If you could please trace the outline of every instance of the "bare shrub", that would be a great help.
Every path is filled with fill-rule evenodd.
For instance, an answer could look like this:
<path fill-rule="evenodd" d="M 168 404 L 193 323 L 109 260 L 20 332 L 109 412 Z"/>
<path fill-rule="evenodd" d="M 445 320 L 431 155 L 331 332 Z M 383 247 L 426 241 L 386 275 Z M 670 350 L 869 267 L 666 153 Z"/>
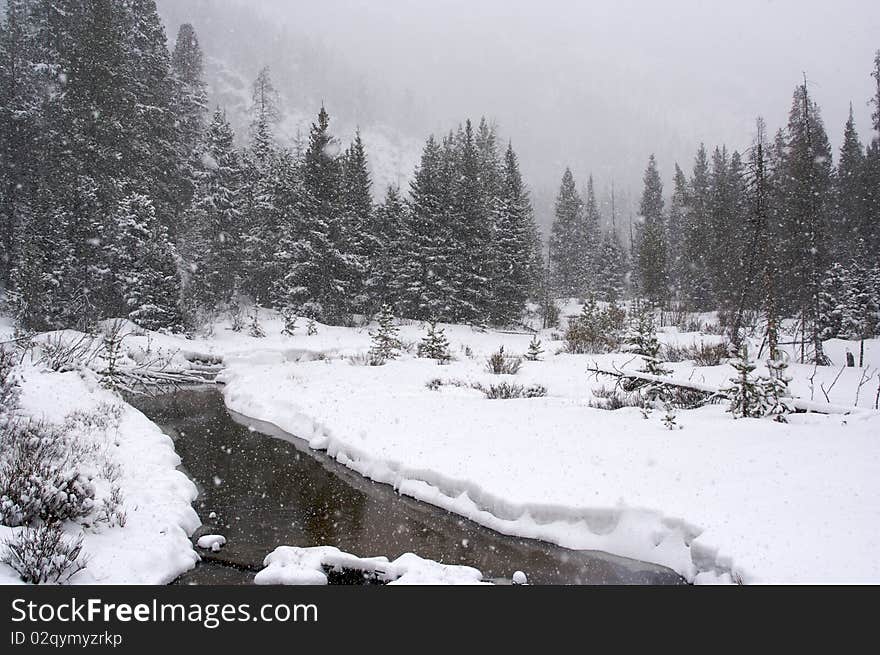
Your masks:
<path fill-rule="evenodd" d="M 722 343 L 712 344 L 701 343 L 695 350 L 693 356 L 695 363 L 699 366 L 718 366 L 725 362 L 728 358 L 729 345 L 723 342 Z"/>
<path fill-rule="evenodd" d="M 20 530 L 5 542 L 5 551 L 2 556 L 2 561 L 12 567 L 19 575 L 22 581 L 29 584 L 41 584 L 45 583 L 64 584 L 87 566 L 88 558 L 83 551 L 83 540 L 82 535 L 72 538 L 66 536 L 60 523 L 56 522 L 44 522 L 37 527 Z"/>
<path fill-rule="evenodd" d="M 505 354 L 503 345 L 499 350 L 491 355 L 486 361 L 486 370 L 495 375 L 516 375 L 519 371 L 522 365 L 522 359 L 519 357 L 512 357 Z"/>
<path fill-rule="evenodd" d="M 683 346 L 674 344 L 666 344 L 663 349 L 665 361 L 671 362 L 694 361 L 697 366 L 718 366 L 725 362 L 728 356 L 728 347 L 727 343 L 708 344 L 703 342 L 695 343 Z"/>
<path fill-rule="evenodd" d="M 0 523 L 10 527 L 27 525 L 37 520 L 60 520 L 75 519 L 89 514 L 94 507 L 95 489 L 91 479 L 80 472 L 85 450 L 76 439 L 68 439 L 62 431 L 39 422 L 8 421 L 0 430 Z"/>
<path fill-rule="evenodd" d="M 565 334 L 566 352 L 573 354 L 591 354 L 609 352 L 619 349 L 626 325 L 626 312 L 615 303 L 602 310 L 594 299 L 590 299 L 584 306 L 580 315 L 571 319 Z"/>
<path fill-rule="evenodd" d="M 94 337 L 87 334 L 72 336 L 60 332 L 50 335 L 40 347 L 41 355 L 39 362 L 55 372 L 63 372 L 79 370 L 95 357 Z"/>
<path fill-rule="evenodd" d="M 612 411 L 627 407 L 642 407 L 644 402 L 638 393 L 628 393 L 623 391 L 618 387 L 608 388 L 603 386 L 592 389 L 592 393 L 595 399 L 590 401 L 589 406 L 593 408 Z"/>

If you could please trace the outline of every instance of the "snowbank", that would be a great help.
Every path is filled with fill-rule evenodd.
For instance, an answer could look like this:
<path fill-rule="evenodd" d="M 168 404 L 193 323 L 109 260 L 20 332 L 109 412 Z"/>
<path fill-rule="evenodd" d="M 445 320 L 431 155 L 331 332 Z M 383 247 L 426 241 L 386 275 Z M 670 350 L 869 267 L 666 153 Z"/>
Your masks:
<path fill-rule="evenodd" d="M 373 577 L 384 583 L 402 585 L 469 585 L 482 583 L 482 573 L 478 570 L 467 566 L 446 565 L 430 560 L 426 560 L 411 553 L 405 554 L 392 561 L 384 557 L 361 558 L 341 551 L 335 547 L 325 546 L 305 548 L 281 546 L 267 556 L 264 562 L 265 568 L 254 577 L 257 585 L 324 585 L 328 583 L 326 570 L 362 572 L 366 577 Z"/>
<path fill-rule="evenodd" d="M 497 380 L 483 371 L 484 356 L 503 343 L 510 353 L 526 351 L 529 336 L 474 332 L 461 326 L 446 330 L 459 361 L 443 368 L 430 361 L 405 358 L 382 367 L 355 366 L 343 358 L 316 361 L 282 356 L 226 353 L 225 400 L 232 411 L 274 424 L 371 479 L 393 485 L 399 492 L 447 509 L 503 533 L 546 540 L 572 549 L 596 549 L 668 566 L 691 581 L 761 583 L 880 583 L 880 447 L 880 414 L 865 410 L 848 416 L 796 415 L 787 426 L 764 420 L 733 420 L 720 405 L 678 414 L 683 430 L 669 432 L 656 416 L 646 421 L 635 408 L 610 412 L 589 408 L 589 388 L 598 385 L 584 374 L 590 362 L 622 364 L 629 356 L 576 356 L 552 353 L 561 346 L 545 334 L 546 362 L 526 363 L 515 381 L 520 384 L 540 383 L 548 388 L 548 398 L 490 402 L 471 389 L 453 387 L 431 392 L 425 384 L 436 377 L 483 382 Z M 723 383 L 734 372 L 727 366 L 700 368 L 684 363 L 675 365 L 677 376 L 713 383 Z M 332 330 L 339 352 L 351 352 L 369 345 L 364 332 Z M 851 405 L 853 388 L 841 378 L 830 400 Z M 807 367 L 793 366 L 795 390 L 807 388 Z M 423 333 L 419 325 L 402 329 L 404 340 L 416 341 Z M 699 335 L 664 334 L 686 344 Z M 296 336 L 283 347 L 289 349 L 308 341 Z M 820 369 L 821 375 L 837 376 L 837 369 Z"/>
<path fill-rule="evenodd" d="M 193 550 L 189 537 L 201 523 L 191 505 L 197 494 L 195 486 L 177 467 L 180 463 L 171 439 L 139 412 L 102 388 L 92 374 L 42 372 L 34 366 L 24 370 L 20 408 L 24 414 L 59 425 L 72 413 L 117 408 L 119 422 L 92 435 L 107 460 L 118 467 L 119 475 L 118 483 L 123 495 L 124 526 L 112 526 L 92 521 L 84 529 L 84 550 L 89 558 L 87 568 L 72 578 L 70 584 L 166 584 L 196 565 L 199 556 Z M 19 583 L 18 575 L 6 565 L 0 565 L 0 584 Z M 8 538 L 15 530 L 0 526 L 0 541 Z M 68 525 L 68 532 L 73 534 L 77 526 Z"/>

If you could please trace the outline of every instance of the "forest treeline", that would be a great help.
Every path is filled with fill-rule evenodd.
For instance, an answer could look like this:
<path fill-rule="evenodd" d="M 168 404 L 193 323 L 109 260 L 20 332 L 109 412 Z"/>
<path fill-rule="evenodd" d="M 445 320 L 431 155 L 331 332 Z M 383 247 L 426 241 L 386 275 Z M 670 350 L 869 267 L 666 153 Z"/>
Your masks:
<path fill-rule="evenodd" d="M 356 315 L 372 315 L 383 303 L 414 319 L 505 324 L 516 320 L 541 278 L 540 246 L 529 200 L 512 145 L 499 143 L 495 128 L 482 119 L 477 126 L 468 121 L 441 139 L 429 138 L 408 194 L 390 187 L 381 203 L 374 204 L 367 155 L 359 133 L 346 149 L 332 136 L 329 113 L 322 107 L 306 140 L 284 148 L 274 135 L 282 110 L 267 67 L 254 82 L 251 126 L 241 148 L 221 108 L 209 110 L 198 36 L 191 25 L 183 25 L 171 52 L 153 0 L 11 0 L 0 31 L 0 86 L 2 277 L 19 325 L 32 330 L 88 325 L 103 317 L 126 316 L 147 328 L 188 328 L 245 297 L 256 303 L 328 323 L 345 324 Z"/>
<path fill-rule="evenodd" d="M 633 296 L 694 311 L 720 309 L 740 319 L 746 310 L 763 310 L 771 327 L 785 317 L 798 317 L 803 339 L 822 360 L 822 338 L 863 336 L 877 332 L 880 236 L 880 53 L 875 61 L 874 134 L 865 148 L 850 116 L 836 165 L 823 121 L 806 81 L 795 90 L 788 124 L 771 138 L 759 119 L 753 143 L 745 153 L 701 146 L 689 174 L 675 165 L 671 197 L 666 197 L 657 161 L 650 157 L 638 221 L 631 236 L 605 229 L 591 178 L 583 195 L 570 169 L 564 173 L 548 248 L 542 246 L 516 153 L 484 118 L 427 140 L 409 189 L 388 188 L 376 203 L 361 134 L 345 147 L 332 133 L 329 113 L 322 106 L 307 136 L 288 146 L 275 137 L 282 110 L 268 67 L 255 80 L 249 133 L 236 137 L 221 107 L 209 107 L 196 29 L 183 24 L 171 50 L 153 0 L 9 0 L 0 32 L 0 277 L 18 324 L 25 330 L 88 326 L 103 317 L 126 316 L 148 328 L 192 329 L 243 299 L 327 323 L 346 324 L 387 304 L 397 315 L 422 320 L 506 325 L 520 321 L 528 299 L 543 301 L 558 295 L 614 300 Z"/>
<path fill-rule="evenodd" d="M 762 119 L 757 120 L 753 143 L 744 154 L 720 145 L 711 151 L 701 144 L 689 175 L 675 164 L 671 197 L 667 202 L 657 162 L 652 154 L 646 168 L 638 221 L 624 244 L 617 231 L 602 231 L 591 178 L 584 198 L 567 169 L 559 191 L 550 247 L 553 286 L 557 294 L 615 300 L 627 294 L 648 299 L 656 305 L 691 311 L 721 310 L 729 316 L 734 338 L 746 311 L 762 311 L 772 333 L 782 318 L 797 318 L 804 354 L 820 362 L 825 360 L 821 341 L 834 337 L 856 339 L 877 334 L 880 323 L 880 55 L 878 51 L 872 75 L 876 83 L 873 118 L 874 132 L 867 147 L 861 144 L 851 108 L 836 166 L 819 108 L 810 95 L 807 79 L 795 89 L 787 125 L 770 137 Z"/>

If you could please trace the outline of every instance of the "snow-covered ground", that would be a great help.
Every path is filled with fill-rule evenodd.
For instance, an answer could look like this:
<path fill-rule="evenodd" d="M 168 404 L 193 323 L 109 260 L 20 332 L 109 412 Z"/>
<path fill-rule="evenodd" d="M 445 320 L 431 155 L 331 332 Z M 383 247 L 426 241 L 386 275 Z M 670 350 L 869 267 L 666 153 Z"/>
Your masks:
<path fill-rule="evenodd" d="M 721 404 L 678 414 L 682 430 L 668 431 L 656 415 L 647 420 L 634 407 L 611 412 L 590 408 L 591 389 L 600 385 L 585 374 L 589 363 L 624 365 L 632 356 L 555 354 L 563 345 L 544 334 L 545 360 L 525 363 L 515 382 L 546 386 L 548 397 L 505 401 L 485 399 L 478 390 L 452 386 L 430 391 L 425 384 L 436 378 L 488 383 L 499 379 L 484 371 L 485 357 L 502 344 L 510 354 L 526 352 L 530 336 L 479 332 L 467 327 L 446 326 L 457 360 L 446 367 L 408 355 L 379 368 L 352 364 L 347 357 L 369 348 L 368 330 L 322 328 L 317 336 L 278 337 L 280 325 L 266 324 L 270 338 L 258 341 L 220 330 L 211 347 L 225 358 L 226 405 L 239 413 L 275 424 L 372 479 L 394 485 L 401 493 L 441 506 L 504 533 L 547 540 L 569 548 L 596 549 L 667 565 L 694 582 L 738 581 L 746 583 L 880 583 L 880 563 L 875 555 L 880 545 L 880 414 L 865 408 L 846 415 L 799 414 L 785 424 L 753 419 L 734 420 Z M 861 370 L 791 365 L 795 395 L 824 402 L 823 383 L 831 403 L 852 407 Z M 686 362 L 672 365 L 675 377 L 721 385 L 734 373 L 730 365 L 700 368 Z M 664 341 L 685 344 L 707 337 L 669 330 L 661 335 Z M 416 343 L 425 333 L 422 324 L 401 327 L 403 340 Z M 866 357 L 872 368 L 880 364 L 880 341 L 869 342 Z M 877 380 L 859 394 L 862 408 L 873 404 Z M 831 358 L 842 362 L 846 342 L 828 342 Z"/>
<path fill-rule="evenodd" d="M 20 407 L 21 416 L 76 430 L 79 440 L 88 442 L 95 456 L 93 473 L 97 489 L 96 500 L 106 498 L 110 492 L 100 472 L 111 467 L 116 473 L 115 482 L 122 491 L 120 510 L 124 513 L 124 526 L 95 520 L 95 515 L 83 518 L 84 527 L 69 523 L 66 531 L 71 537 L 82 532 L 88 565 L 71 579 L 72 584 L 165 584 L 196 565 L 198 559 L 189 538 L 201 523 L 191 504 L 197 494 L 195 486 L 177 467 L 180 461 L 169 438 L 139 412 L 102 387 L 90 371 L 58 373 L 46 370 L 27 361 L 19 369 L 22 376 Z M 0 565 L 0 584 L 20 583 L 16 573 L 8 566 Z M 0 526 L 0 542 L 7 541 L 17 530 Z M 89 417 L 110 417 L 106 423 Z"/>
<path fill-rule="evenodd" d="M 877 376 L 859 392 L 859 408 L 845 415 L 797 414 L 785 424 L 753 419 L 734 420 L 722 404 L 678 413 L 679 430 L 667 430 L 657 413 L 645 420 L 637 408 L 608 411 L 590 408 L 591 390 L 603 384 L 586 375 L 590 364 L 625 365 L 632 355 L 569 355 L 552 330 L 543 332 L 544 361 L 525 362 L 519 374 L 505 379 L 521 385 L 539 384 L 547 388 L 546 398 L 488 400 L 468 383 L 491 384 L 503 379 L 485 372 L 485 358 L 503 344 L 510 355 L 527 351 L 530 335 L 479 331 L 466 326 L 445 326 L 456 361 L 444 367 L 408 354 L 381 367 L 365 366 L 357 356 L 371 347 L 368 329 L 320 327 L 311 337 L 301 325 L 294 337 L 281 336 L 282 322 L 266 316 L 262 324 L 268 336 L 260 340 L 218 325 L 213 336 L 191 340 L 151 334 L 151 346 L 182 354 L 205 353 L 224 359 L 225 403 L 235 412 L 279 426 L 369 478 L 396 486 L 399 492 L 439 506 L 506 534 L 543 539 L 574 549 L 595 549 L 666 565 L 694 582 L 793 583 L 880 583 L 880 446 L 880 413 L 871 410 L 877 391 Z M 857 369 L 841 369 L 845 349 L 858 345 L 835 341 L 826 344 L 836 367 L 791 366 L 793 392 L 803 398 L 853 408 L 862 373 Z M 731 366 L 695 367 L 691 361 L 671 364 L 674 377 L 719 386 L 734 374 Z M 192 517 L 169 500 L 172 507 L 161 519 L 180 540 L 179 557 L 195 557 L 185 535 Z M 142 416 L 127 408 L 135 433 L 154 437 L 152 458 L 173 457 L 168 443 Z M 721 338 L 697 333 L 683 334 L 673 328 L 661 331 L 661 341 L 686 345 L 700 340 L 717 341 Z M 401 339 L 414 345 L 426 334 L 423 324 L 413 323 L 401 327 Z M 867 343 L 866 360 L 873 370 L 880 364 L 880 340 Z M 437 378 L 465 383 L 433 390 L 426 385 Z M 183 487 L 174 487 L 175 503 L 186 498 Z M 277 554 L 275 569 L 291 559 Z M 82 402 L 75 395 L 67 406 L 74 409 Z"/>

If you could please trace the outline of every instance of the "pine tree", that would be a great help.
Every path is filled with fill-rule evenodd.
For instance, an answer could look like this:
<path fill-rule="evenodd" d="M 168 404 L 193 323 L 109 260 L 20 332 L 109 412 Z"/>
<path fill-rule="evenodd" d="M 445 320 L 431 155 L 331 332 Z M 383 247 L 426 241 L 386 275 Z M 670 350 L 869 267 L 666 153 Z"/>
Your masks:
<path fill-rule="evenodd" d="M 747 346 L 743 345 L 738 358 L 732 361 L 731 364 L 738 374 L 730 380 L 731 384 L 722 390 L 730 398 L 728 410 L 735 418 L 761 418 L 765 416 L 768 409 L 763 387 L 753 374 L 756 368 L 754 361 L 750 359 Z"/>
<path fill-rule="evenodd" d="M 566 296 L 579 296 L 585 293 L 589 280 L 585 277 L 584 256 L 586 245 L 584 241 L 584 203 L 577 189 L 571 169 L 566 169 L 556 201 L 555 215 L 550 242 L 550 262 L 554 289 L 559 293 Z"/>
<path fill-rule="evenodd" d="M 671 372 L 663 366 L 663 360 L 661 356 L 661 346 L 657 338 L 654 312 L 648 307 L 641 305 L 635 308 L 626 337 L 626 351 L 642 357 L 644 364 L 641 372 L 656 376 L 664 376 Z"/>
<path fill-rule="evenodd" d="M 204 165 L 197 177 L 197 185 L 192 209 L 189 214 L 190 230 L 194 237 L 190 258 L 193 262 L 193 294 L 199 304 L 207 308 L 215 308 L 232 302 L 236 288 L 236 280 L 242 272 L 241 261 L 243 257 L 242 236 L 242 205 L 241 190 L 243 182 L 243 173 L 238 154 L 234 146 L 234 134 L 223 111 L 217 109 L 208 129 L 204 149 Z"/>
<path fill-rule="evenodd" d="M 806 83 L 796 88 L 788 125 L 788 141 L 783 163 L 785 170 L 782 198 L 785 204 L 783 217 L 785 234 L 789 236 L 782 244 L 783 263 L 789 274 L 801 282 L 796 285 L 789 285 L 791 289 L 788 295 L 789 307 L 799 314 L 802 337 L 801 361 L 807 359 L 807 345 L 811 347 L 810 359 L 821 365 L 827 363 L 818 325 L 819 297 L 822 276 L 828 265 L 827 244 L 829 232 L 829 215 L 832 185 L 831 155 L 830 146 L 817 107 L 810 98 Z"/>
<path fill-rule="evenodd" d="M 598 273 L 598 266 L 599 250 L 601 246 L 601 224 L 602 220 L 595 193 L 593 178 L 591 174 L 588 180 L 584 213 L 583 234 L 581 238 L 584 249 L 583 255 L 584 261 L 583 266 L 587 292 L 596 293 L 596 277 Z"/>
<path fill-rule="evenodd" d="M 349 263 L 347 283 L 350 295 L 348 312 L 365 312 L 372 308 L 367 287 L 369 262 L 376 260 L 380 247 L 378 236 L 372 232 L 374 209 L 372 199 L 372 183 L 365 149 L 359 129 L 357 130 L 354 141 L 342 157 L 340 247 L 347 255 Z"/>
<path fill-rule="evenodd" d="M 399 330 L 394 324 L 394 315 L 389 305 L 385 304 L 381 309 L 377 319 L 379 326 L 375 332 L 371 332 L 372 346 L 369 352 L 369 357 L 372 365 L 377 366 L 383 365 L 390 359 L 396 359 L 399 355 L 402 345 L 399 339 Z"/>
<path fill-rule="evenodd" d="M 350 303 L 349 296 L 355 263 L 344 249 L 343 224 L 339 211 L 342 173 L 335 139 L 329 131 L 330 118 L 323 106 L 311 129 L 309 143 L 303 165 L 301 194 L 297 204 L 295 223 L 287 227 L 288 233 L 283 247 L 285 266 L 279 285 L 278 297 L 285 305 L 297 309 L 298 314 L 330 323 L 345 323 L 349 318 Z"/>
<path fill-rule="evenodd" d="M 712 292 L 709 264 L 707 259 L 712 237 L 710 214 L 710 173 L 708 156 L 705 147 L 702 143 L 695 158 L 692 175 L 688 185 L 686 221 L 682 247 L 686 264 L 679 269 L 683 279 L 679 285 L 684 291 L 686 304 L 693 310 L 704 310 L 714 309 L 715 301 Z"/>
<path fill-rule="evenodd" d="M 142 327 L 152 330 L 163 328 L 179 329 L 183 323 L 181 312 L 181 284 L 176 262 L 176 252 L 165 227 L 158 219 L 152 201 L 144 195 L 133 194 L 123 199 L 114 218 L 115 231 L 109 246 L 111 252 L 108 259 L 114 263 L 115 287 L 128 318 Z"/>
<path fill-rule="evenodd" d="M 191 24 L 186 23 L 180 26 L 171 59 L 171 63 L 176 85 L 174 109 L 179 125 L 179 149 L 178 156 L 189 184 L 184 202 L 187 207 L 194 192 L 196 171 L 202 168 L 202 151 L 207 125 L 208 101 L 206 87 L 203 77 L 204 73 L 203 55 L 195 30 Z"/>
<path fill-rule="evenodd" d="M 289 159 L 278 149 L 273 129 L 280 119 L 280 98 L 272 82 L 269 67 L 264 67 L 257 76 L 252 88 L 250 143 L 244 157 L 243 174 L 244 179 L 243 196 L 245 226 L 243 231 L 242 252 L 244 265 L 246 272 L 244 290 L 260 304 L 274 298 L 273 281 L 279 276 L 275 269 L 276 240 L 282 220 L 279 214 L 278 199 L 279 189 L 284 187 L 290 170 Z"/>
<path fill-rule="evenodd" d="M 871 74 L 875 81 L 875 92 L 871 102 L 874 108 L 872 113 L 873 125 L 873 135 L 867 150 L 864 169 L 864 185 L 865 219 L 867 224 L 862 233 L 869 259 L 865 264 L 870 268 L 880 263 L 880 49 L 875 56 L 873 70 Z"/>
<path fill-rule="evenodd" d="M 519 319 L 531 291 L 535 288 L 541 272 L 535 260 L 534 234 L 536 230 L 531 204 L 520 173 L 518 159 L 510 144 L 505 154 L 495 215 L 490 268 L 492 273 L 490 319 L 494 325 L 509 324 Z"/>
<path fill-rule="evenodd" d="M 608 302 L 614 302 L 623 298 L 626 290 L 627 263 L 626 253 L 616 233 L 608 230 L 603 237 L 598 259 L 598 271 L 595 283 L 597 294 L 599 298 Z"/>
<path fill-rule="evenodd" d="M 689 278 L 688 271 L 689 263 L 685 247 L 685 241 L 688 225 L 688 206 L 690 202 L 687 178 L 676 162 L 674 178 L 674 189 L 670 205 L 666 239 L 668 247 L 668 261 L 670 282 L 676 298 L 680 300 L 685 296 Z"/>
<path fill-rule="evenodd" d="M 451 145 L 455 154 L 454 163 L 448 168 L 455 173 L 451 206 L 452 249 L 447 256 L 452 266 L 449 277 L 453 280 L 454 293 L 449 296 L 453 320 L 464 323 L 487 321 L 489 312 L 487 288 L 490 274 L 488 250 L 491 242 L 491 224 L 488 204 L 483 193 L 481 158 L 471 123 L 469 119 L 460 133 Z"/>
<path fill-rule="evenodd" d="M 422 340 L 418 349 L 418 357 L 436 360 L 439 365 L 447 364 L 452 359 L 449 347 L 449 342 L 446 337 L 444 329 L 435 323 L 429 323 L 426 336 Z"/>
<path fill-rule="evenodd" d="M 445 205 L 442 195 L 442 150 L 433 136 L 427 139 L 420 162 L 410 186 L 410 198 L 400 239 L 399 262 L 393 282 L 392 297 L 397 297 L 400 311 L 409 318 L 432 320 L 449 318 L 445 296 L 453 282 L 443 277 L 450 266 L 446 260 L 449 233 L 443 214 Z"/>
<path fill-rule="evenodd" d="M 370 306 L 378 305 L 380 299 L 387 299 L 388 304 L 399 309 L 405 293 L 401 280 L 410 265 L 406 255 L 411 254 L 410 234 L 408 233 L 407 208 L 398 188 L 391 185 L 386 191 L 385 199 L 372 214 L 372 222 L 368 229 L 371 245 L 374 250 L 368 258 L 369 266 L 365 285 Z"/>
<path fill-rule="evenodd" d="M 528 352 L 524 355 L 524 359 L 534 362 L 541 361 L 541 358 L 544 353 L 541 342 L 535 334 L 530 342 Z"/>
<path fill-rule="evenodd" d="M 860 240 L 870 238 L 870 229 L 866 218 L 865 161 L 865 153 L 855 127 L 852 104 L 850 110 L 844 133 L 844 139 L 834 180 L 835 206 L 834 214 L 835 224 L 830 236 L 834 239 L 830 248 L 832 261 L 848 261 L 860 254 L 855 252 Z"/>
<path fill-rule="evenodd" d="M 667 257 L 665 237 L 663 188 L 657 168 L 655 157 L 651 154 L 644 178 L 644 188 L 640 208 L 641 223 L 637 237 L 637 257 L 636 261 L 640 293 L 657 305 L 664 303 L 668 297 L 668 282 Z"/>
<path fill-rule="evenodd" d="M 266 334 L 259 320 L 259 306 L 254 306 L 251 313 L 250 320 L 249 335 L 254 338 L 265 338 Z"/>

